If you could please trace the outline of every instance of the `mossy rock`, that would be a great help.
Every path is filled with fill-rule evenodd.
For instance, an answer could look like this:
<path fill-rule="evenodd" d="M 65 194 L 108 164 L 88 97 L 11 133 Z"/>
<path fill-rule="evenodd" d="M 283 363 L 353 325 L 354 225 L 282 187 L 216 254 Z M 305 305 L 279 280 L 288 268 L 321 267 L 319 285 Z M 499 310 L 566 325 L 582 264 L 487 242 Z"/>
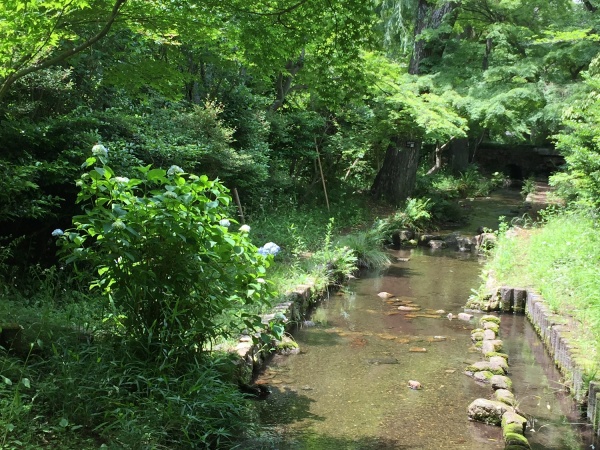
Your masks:
<path fill-rule="evenodd" d="M 484 355 L 484 357 L 488 360 L 493 357 L 501 357 L 506 360 L 506 361 L 508 365 L 508 361 L 509 355 L 504 353 L 498 352 L 489 352 Z"/>
<path fill-rule="evenodd" d="M 488 321 L 487 321 L 482 324 L 484 330 L 492 330 L 494 333 L 499 334 L 500 327 L 499 326 L 499 325 L 494 322 Z"/>
<path fill-rule="evenodd" d="M 482 329 L 474 329 L 471 333 L 471 340 L 475 342 L 484 340 L 484 330 Z"/>
<path fill-rule="evenodd" d="M 494 392 L 494 396 L 495 400 L 505 403 L 510 406 L 516 406 L 516 401 L 515 397 L 513 393 L 505 389 L 498 389 Z M 505 418 L 503 416 L 503 422 L 505 422 Z"/>
<path fill-rule="evenodd" d="M 496 325 L 500 325 L 500 319 L 498 316 L 492 315 L 485 315 L 480 318 L 479 322 L 482 327 L 485 322 L 492 322 L 496 324 Z"/>
<path fill-rule="evenodd" d="M 505 369 L 500 366 L 492 364 L 488 361 L 480 361 L 467 366 L 466 370 L 470 372 L 488 372 L 494 375 L 505 375 L 506 373 Z"/>
<path fill-rule="evenodd" d="M 509 433 L 504 434 L 505 446 L 517 446 L 522 449 L 531 449 L 530 445 L 526 437 L 521 434 L 509 432 Z"/>

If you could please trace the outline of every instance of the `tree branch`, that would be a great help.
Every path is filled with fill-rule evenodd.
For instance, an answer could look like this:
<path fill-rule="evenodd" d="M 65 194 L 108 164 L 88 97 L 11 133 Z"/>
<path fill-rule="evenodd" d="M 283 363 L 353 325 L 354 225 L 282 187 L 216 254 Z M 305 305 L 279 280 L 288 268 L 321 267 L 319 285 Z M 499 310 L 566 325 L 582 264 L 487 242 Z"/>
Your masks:
<path fill-rule="evenodd" d="M 5 96 L 11 86 L 19 79 L 31 73 L 39 71 L 58 64 L 66 60 L 72 56 L 81 52 L 97 42 L 107 35 L 110 30 L 121 9 L 128 0 L 115 0 L 115 3 L 109 16 L 106 22 L 100 31 L 89 39 L 78 45 L 55 56 L 33 65 L 16 71 L 6 77 L 0 86 L 0 100 Z"/>

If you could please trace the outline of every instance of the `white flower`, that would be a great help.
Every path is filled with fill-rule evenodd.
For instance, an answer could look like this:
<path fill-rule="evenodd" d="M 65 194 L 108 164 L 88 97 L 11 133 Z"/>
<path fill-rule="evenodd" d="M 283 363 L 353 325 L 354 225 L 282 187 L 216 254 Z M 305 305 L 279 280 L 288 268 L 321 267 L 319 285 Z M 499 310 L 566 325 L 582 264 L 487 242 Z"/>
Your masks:
<path fill-rule="evenodd" d="M 250 226 L 246 225 L 242 225 L 239 230 L 240 232 L 249 233 L 250 231 Z"/>
<path fill-rule="evenodd" d="M 222 219 L 219 221 L 219 225 L 227 228 L 228 227 L 231 225 L 230 221 L 227 219 Z"/>
<path fill-rule="evenodd" d="M 115 182 L 120 183 L 128 183 L 130 181 L 129 178 L 125 177 L 122 177 L 118 176 L 114 178 Z"/>
<path fill-rule="evenodd" d="M 168 176 L 172 176 L 176 174 L 179 174 L 184 173 L 184 170 L 180 167 L 176 165 L 173 165 L 168 169 L 167 174 Z"/>
<path fill-rule="evenodd" d="M 107 157 L 108 155 L 108 151 L 106 147 L 99 143 L 92 147 L 92 154 L 96 156 Z"/>
<path fill-rule="evenodd" d="M 265 282 L 266 281 L 262 278 L 257 278 L 256 281 L 257 283 L 264 284 Z"/>
<path fill-rule="evenodd" d="M 171 191 L 166 191 L 164 195 L 165 197 L 172 198 L 177 198 L 177 194 L 175 192 Z"/>
<path fill-rule="evenodd" d="M 51 234 L 55 237 L 59 237 L 63 235 L 65 235 L 64 234 L 63 230 L 59 229 L 54 229 Z"/>

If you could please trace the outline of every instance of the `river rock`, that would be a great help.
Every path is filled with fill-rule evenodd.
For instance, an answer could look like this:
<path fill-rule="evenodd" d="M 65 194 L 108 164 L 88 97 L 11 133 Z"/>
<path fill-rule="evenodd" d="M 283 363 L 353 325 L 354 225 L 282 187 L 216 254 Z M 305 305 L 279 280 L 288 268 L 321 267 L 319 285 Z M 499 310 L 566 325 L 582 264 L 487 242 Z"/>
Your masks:
<path fill-rule="evenodd" d="M 422 387 L 421 383 L 415 380 L 410 380 L 408 381 L 408 385 L 411 389 L 415 390 L 419 390 L 423 388 Z"/>
<path fill-rule="evenodd" d="M 501 424 L 503 433 L 503 437 L 505 441 L 505 448 L 514 448 L 527 449 L 531 448 L 528 441 L 523 434 L 524 434 L 525 428 L 527 421 L 525 418 L 512 411 L 508 411 L 502 416 L 502 420 Z"/>
<path fill-rule="evenodd" d="M 394 297 L 394 295 L 390 293 L 383 291 L 377 294 L 380 298 L 386 299 L 389 298 Z"/>
<path fill-rule="evenodd" d="M 468 376 L 472 377 L 475 381 L 486 384 L 490 384 L 490 380 L 493 375 L 491 372 L 487 371 L 476 371 L 478 372 L 465 371 L 464 373 Z"/>
<path fill-rule="evenodd" d="M 483 335 L 483 340 L 495 340 L 496 338 L 496 334 L 493 330 L 487 329 L 485 329 Z"/>
<path fill-rule="evenodd" d="M 468 416 L 470 420 L 486 423 L 487 424 L 500 425 L 502 421 L 502 417 L 506 412 L 514 410 L 510 406 L 504 403 L 497 401 L 479 398 L 473 401 L 468 407 Z"/>
<path fill-rule="evenodd" d="M 494 391 L 494 399 L 501 402 L 505 403 L 510 406 L 515 406 L 516 404 L 516 400 L 514 394 L 508 390 L 504 389 L 498 389 Z"/>
<path fill-rule="evenodd" d="M 479 321 L 481 326 L 485 329 L 484 324 L 486 322 L 492 322 L 498 325 L 500 325 L 500 318 L 497 316 L 488 314 L 481 317 Z"/>
<path fill-rule="evenodd" d="M 492 352 L 498 352 L 502 350 L 503 342 L 500 340 L 483 340 L 481 350 L 483 354 L 486 354 Z"/>
<path fill-rule="evenodd" d="M 414 234 L 412 231 L 408 230 L 399 230 L 398 235 L 400 241 L 408 241 L 414 238 Z"/>
<path fill-rule="evenodd" d="M 509 370 L 507 360 L 500 356 L 493 356 L 489 358 L 489 361 L 491 365 L 497 367 L 501 367 L 504 371 L 506 374 Z"/>
<path fill-rule="evenodd" d="M 500 365 L 494 364 L 490 361 L 479 361 L 469 365 L 466 369 L 467 371 L 472 372 L 488 371 L 495 375 L 505 375 L 506 373 L 505 369 Z"/>
<path fill-rule="evenodd" d="M 501 375 L 494 375 L 490 378 L 490 382 L 494 390 L 501 389 L 511 390 L 512 388 L 512 381 L 508 377 Z"/>
<path fill-rule="evenodd" d="M 466 313 L 462 312 L 464 313 L 460 313 L 457 315 L 458 319 L 466 321 L 470 321 L 473 317 L 473 315 L 471 314 Z"/>
<path fill-rule="evenodd" d="M 444 241 L 440 240 L 430 240 L 428 243 L 429 247 L 435 250 L 435 249 L 439 249 L 446 248 L 447 244 Z"/>
<path fill-rule="evenodd" d="M 471 340 L 474 342 L 483 341 L 484 339 L 484 331 L 481 329 L 476 329 L 471 332 Z"/>
<path fill-rule="evenodd" d="M 437 236 L 429 234 L 424 234 L 419 237 L 419 242 L 422 244 L 428 244 L 431 240 L 435 240 L 439 239 Z"/>
<path fill-rule="evenodd" d="M 507 411 L 502 418 L 502 425 L 503 429 L 506 425 L 516 425 L 516 428 L 513 429 L 516 430 L 521 434 L 525 433 L 527 423 L 527 419 L 514 411 Z"/>
<path fill-rule="evenodd" d="M 473 247 L 473 241 L 471 238 L 467 237 L 457 237 L 457 241 L 456 243 L 459 251 L 464 252 L 471 251 Z"/>
<path fill-rule="evenodd" d="M 508 365 L 508 360 L 509 356 L 507 354 L 498 352 L 490 352 L 484 354 L 485 358 L 489 359 L 496 356 L 503 358 Z"/>
<path fill-rule="evenodd" d="M 389 357 L 391 358 L 373 358 L 367 359 L 367 363 L 369 364 L 378 365 L 384 365 L 384 364 L 388 365 L 399 364 L 399 361 L 395 358 L 393 358 Z"/>
<path fill-rule="evenodd" d="M 494 322 L 490 322 L 486 321 L 487 322 L 483 322 L 482 327 L 485 330 L 489 330 L 487 329 L 494 331 L 497 335 L 499 332 L 499 325 Z"/>
<path fill-rule="evenodd" d="M 398 310 L 403 311 L 420 311 L 421 309 L 420 307 L 410 306 L 406 306 L 402 305 L 398 307 Z"/>

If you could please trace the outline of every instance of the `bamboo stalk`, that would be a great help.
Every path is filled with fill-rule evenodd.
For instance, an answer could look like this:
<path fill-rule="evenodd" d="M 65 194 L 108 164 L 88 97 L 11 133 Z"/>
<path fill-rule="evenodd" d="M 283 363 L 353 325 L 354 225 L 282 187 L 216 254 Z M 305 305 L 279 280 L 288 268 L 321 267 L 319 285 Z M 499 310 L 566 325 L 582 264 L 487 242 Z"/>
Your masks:
<path fill-rule="evenodd" d="M 238 193 L 237 188 L 233 188 L 233 193 L 234 199 L 237 205 L 242 224 L 245 224 L 245 220 L 241 203 L 239 197 Z"/>
<path fill-rule="evenodd" d="M 326 203 L 328 211 L 329 213 L 330 211 L 330 207 L 328 197 L 324 175 L 320 158 L 320 155 L 317 142 L 316 137 L 314 139 L 315 147 L 317 154 L 317 159 L 321 177 L 325 196 Z"/>

